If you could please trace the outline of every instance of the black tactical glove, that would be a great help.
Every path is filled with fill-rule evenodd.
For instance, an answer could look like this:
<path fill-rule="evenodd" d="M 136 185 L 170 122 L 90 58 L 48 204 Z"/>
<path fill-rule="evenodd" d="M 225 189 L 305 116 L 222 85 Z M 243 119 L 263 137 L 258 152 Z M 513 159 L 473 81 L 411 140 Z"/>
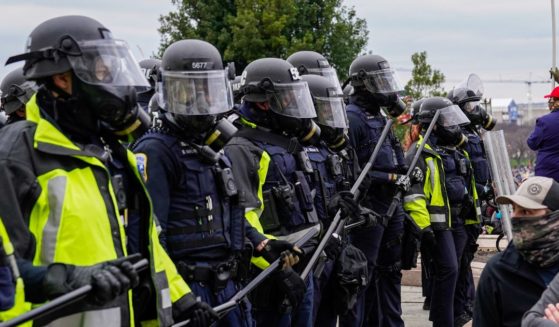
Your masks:
<path fill-rule="evenodd" d="M 334 260 L 338 257 L 341 252 L 343 244 L 340 236 L 336 234 L 333 234 L 329 239 L 325 247 L 324 246 L 324 251 L 329 259 Z"/>
<path fill-rule="evenodd" d="M 431 251 L 436 245 L 437 244 L 435 236 L 433 229 L 429 226 L 421 230 L 421 246 L 425 249 L 429 251 Z"/>
<path fill-rule="evenodd" d="M 372 210 L 368 208 L 363 206 L 359 206 L 360 211 L 359 214 L 359 220 L 364 221 L 362 228 L 370 228 L 376 226 L 379 222 L 380 217 Z"/>
<path fill-rule="evenodd" d="M 415 167 L 412 171 L 410 175 L 411 185 L 421 183 L 424 181 L 424 174 L 420 167 Z"/>
<path fill-rule="evenodd" d="M 202 301 L 191 292 L 187 294 L 177 302 L 180 302 L 180 306 L 173 304 L 173 318 L 176 323 L 188 320 L 190 320 L 188 326 L 195 327 L 205 327 L 209 326 L 215 321 L 219 320 L 219 315 L 207 303 Z"/>
<path fill-rule="evenodd" d="M 291 267 L 288 267 L 277 271 L 276 276 L 280 289 L 283 291 L 292 307 L 295 308 L 298 306 L 303 299 L 306 291 L 306 285 L 304 281 Z"/>
<path fill-rule="evenodd" d="M 359 210 L 358 203 L 354 199 L 354 195 L 349 191 L 340 191 L 333 196 L 330 200 L 328 207 L 328 214 L 332 219 L 334 217 L 338 210 L 341 210 L 342 217 L 355 217 L 359 214 Z"/>
<path fill-rule="evenodd" d="M 115 260 L 91 266 L 80 266 L 58 263 L 54 263 L 48 266 L 46 274 L 43 283 L 44 291 L 48 299 L 52 299 L 86 285 L 91 285 L 92 289 L 87 298 L 88 302 L 94 305 L 102 305 L 113 300 L 118 296 L 123 294 L 138 285 L 139 281 L 139 277 L 137 272 L 127 257 L 123 257 Z"/>
<path fill-rule="evenodd" d="M 396 175 L 396 177 L 394 183 L 396 187 L 404 193 L 407 193 L 409 190 L 411 186 L 411 181 L 409 177 L 405 175 Z"/>
<path fill-rule="evenodd" d="M 302 256 L 303 253 L 298 249 L 291 243 L 287 241 L 282 240 L 270 239 L 264 247 L 262 251 L 262 256 L 270 263 L 278 259 L 282 256 L 282 253 L 287 252 L 286 256 L 292 255 L 297 257 Z"/>

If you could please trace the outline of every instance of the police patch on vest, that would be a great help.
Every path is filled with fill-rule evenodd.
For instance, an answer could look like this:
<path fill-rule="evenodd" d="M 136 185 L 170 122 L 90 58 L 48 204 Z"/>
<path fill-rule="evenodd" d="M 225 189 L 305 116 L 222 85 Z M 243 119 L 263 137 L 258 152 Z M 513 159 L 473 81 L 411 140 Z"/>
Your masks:
<path fill-rule="evenodd" d="M 320 151 L 317 147 L 313 146 L 306 146 L 305 149 L 308 152 L 315 153 L 319 153 Z"/>
<path fill-rule="evenodd" d="M 148 178 L 147 175 L 147 162 L 148 160 L 146 155 L 142 153 L 139 153 L 135 154 L 137 165 L 137 167 L 138 171 L 144 180 L 146 183 Z"/>

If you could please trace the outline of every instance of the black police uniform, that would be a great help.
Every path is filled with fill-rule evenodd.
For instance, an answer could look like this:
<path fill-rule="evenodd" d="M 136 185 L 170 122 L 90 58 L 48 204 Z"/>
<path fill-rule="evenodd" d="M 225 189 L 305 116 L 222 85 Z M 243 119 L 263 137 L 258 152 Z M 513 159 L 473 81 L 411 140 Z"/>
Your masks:
<path fill-rule="evenodd" d="M 351 242 L 366 255 L 369 267 L 369 285 L 358 301 L 354 309 L 340 320 L 340 326 L 360 326 L 367 321 L 369 325 L 404 326 L 401 316 L 401 272 L 400 268 L 401 248 L 401 239 L 403 232 L 404 211 L 399 205 L 394 214 L 387 222 L 368 229 L 356 230 L 350 234 Z M 384 142 L 369 175 L 372 184 L 362 204 L 382 215 L 387 211 L 396 190 L 390 175 L 405 172 L 405 166 L 402 149 L 392 133 Z M 386 118 L 379 114 L 373 115 L 367 112 L 366 108 L 370 105 L 376 105 L 353 94 L 350 98 L 347 108 L 350 143 L 357 153 L 358 163 L 362 167 L 367 163 L 386 123 Z"/>
<path fill-rule="evenodd" d="M 241 192 L 241 198 L 245 197 L 246 202 L 259 206 L 263 201 L 264 207 L 259 220 L 265 233 L 277 236 L 285 236 L 319 224 L 319 219 L 315 208 L 313 195 L 316 191 L 309 182 L 311 177 L 312 167 L 305 151 L 296 139 L 286 137 L 259 127 L 248 121 L 251 116 L 251 111 L 247 108 L 252 104 L 244 102 L 240 107 L 239 111 L 244 118 L 241 118 L 240 130 L 232 140 L 225 146 L 225 151 L 236 162 L 242 158 L 246 166 L 242 169 L 233 166 L 235 175 L 239 174 L 242 181 L 251 181 L 251 192 Z M 257 325 L 267 325 L 275 323 L 279 326 L 299 325 L 304 326 L 311 325 L 313 302 L 313 278 L 307 278 L 307 289 L 303 301 L 299 304 L 298 308 L 289 314 L 282 305 L 283 297 L 271 296 L 269 294 L 281 294 L 276 283 L 271 280 L 263 282 L 253 293 L 251 298 L 254 305 L 254 314 Z M 265 152 L 271 159 L 268 164 L 264 183 L 262 187 L 262 200 L 255 197 L 258 183 L 262 183 L 262 176 L 257 175 Z M 303 247 L 304 253 L 312 253 L 314 246 L 307 244 Z M 304 268 L 305 262 L 300 262 L 295 268 Z"/>
<path fill-rule="evenodd" d="M 161 127 L 153 128 L 134 145 L 136 156 L 153 200 L 154 210 L 162 229 L 160 236 L 161 242 L 176 265 L 179 272 L 187 281 L 195 294 L 202 297 L 203 301 L 213 305 L 224 303 L 236 293 L 240 287 L 240 274 L 248 263 L 243 254 L 245 247 L 245 235 L 255 247 L 266 238 L 246 222 L 243 208 L 237 205 L 234 198 L 228 192 L 231 181 L 224 177 L 224 171 L 230 171 L 230 162 L 226 156 L 221 156 L 217 163 L 208 161 L 176 131 L 164 117 Z M 249 301 L 243 301 L 239 308 L 234 310 L 224 318 L 230 326 L 252 326 L 252 320 Z"/>

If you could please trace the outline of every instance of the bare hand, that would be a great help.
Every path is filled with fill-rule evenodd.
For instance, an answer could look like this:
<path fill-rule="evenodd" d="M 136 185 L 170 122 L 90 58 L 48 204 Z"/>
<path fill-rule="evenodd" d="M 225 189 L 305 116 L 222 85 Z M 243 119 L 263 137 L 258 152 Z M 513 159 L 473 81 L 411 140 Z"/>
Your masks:
<path fill-rule="evenodd" d="M 556 323 L 559 323 L 559 303 L 558 303 L 554 305 L 553 304 L 549 304 L 545 310 L 545 319 L 549 320 Z"/>

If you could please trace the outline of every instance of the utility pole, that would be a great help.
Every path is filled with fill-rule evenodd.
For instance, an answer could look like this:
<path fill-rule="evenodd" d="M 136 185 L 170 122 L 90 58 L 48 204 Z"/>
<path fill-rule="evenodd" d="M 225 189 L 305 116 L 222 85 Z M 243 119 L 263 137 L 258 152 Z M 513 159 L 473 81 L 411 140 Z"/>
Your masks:
<path fill-rule="evenodd" d="M 529 78 L 527 82 L 528 88 L 528 92 L 527 96 L 528 100 L 528 113 L 527 117 L 526 122 L 531 121 L 532 117 L 532 72 L 529 73 Z"/>
<path fill-rule="evenodd" d="M 555 7 L 554 0 L 551 0 L 551 6 L 552 26 L 552 71 L 555 71 L 556 67 L 556 26 L 555 11 Z M 555 80 L 552 75 L 552 89 L 556 88 L 555 87 Z"/>

